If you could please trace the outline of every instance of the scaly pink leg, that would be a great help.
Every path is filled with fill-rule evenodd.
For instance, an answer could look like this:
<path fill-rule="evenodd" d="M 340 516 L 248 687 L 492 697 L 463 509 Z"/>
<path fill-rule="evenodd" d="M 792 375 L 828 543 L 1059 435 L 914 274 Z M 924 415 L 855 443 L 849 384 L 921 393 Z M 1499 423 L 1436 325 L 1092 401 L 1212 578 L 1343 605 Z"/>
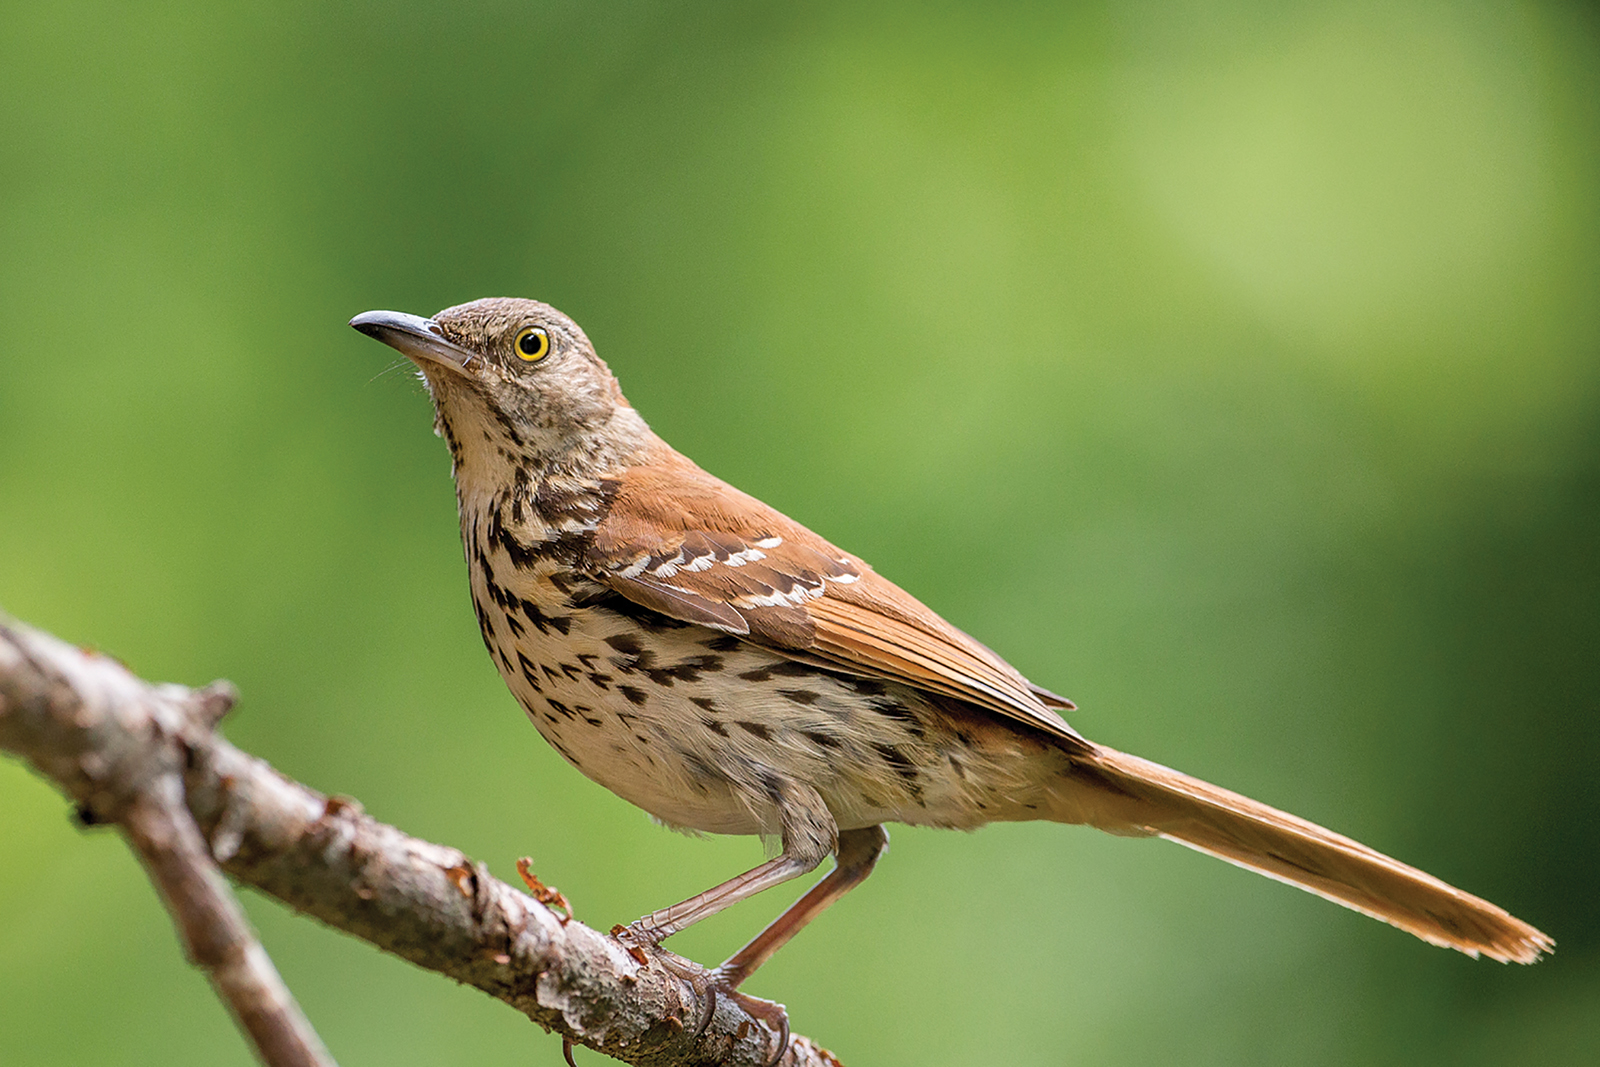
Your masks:
<path fill-rule="evenodd" d="M 728 991 L 734 990 L 816 916 L 865 879 L 887 847 L 888 835 L 880 825 L 866 828 L 841 832 L 838 838 L 835 868 L 751 941 L 713 972 Z"/>
<path fill-rule="evenodd" d="M 717 886 L 678 903 L 644 916 L 629 925 L 625 930 L 637 940 L 653 945 L 726 908 L 755 894 L 804 874 L 816 866 L 818 861 L 808 862 L 783 854 Z"/>

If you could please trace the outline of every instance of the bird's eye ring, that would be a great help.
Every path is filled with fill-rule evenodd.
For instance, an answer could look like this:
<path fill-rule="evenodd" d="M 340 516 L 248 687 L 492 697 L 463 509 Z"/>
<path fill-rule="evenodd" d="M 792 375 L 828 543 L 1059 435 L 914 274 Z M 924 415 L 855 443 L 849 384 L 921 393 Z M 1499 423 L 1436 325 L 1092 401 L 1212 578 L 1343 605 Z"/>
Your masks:
<path fill-rule="evenodd" d="M 520 359 L 528 363 L 540 361 L 549 353 L 551 347 L 548 332 L 541 327 L 528 327 L 519 332 L 514 343 L 514 350 Z"/>

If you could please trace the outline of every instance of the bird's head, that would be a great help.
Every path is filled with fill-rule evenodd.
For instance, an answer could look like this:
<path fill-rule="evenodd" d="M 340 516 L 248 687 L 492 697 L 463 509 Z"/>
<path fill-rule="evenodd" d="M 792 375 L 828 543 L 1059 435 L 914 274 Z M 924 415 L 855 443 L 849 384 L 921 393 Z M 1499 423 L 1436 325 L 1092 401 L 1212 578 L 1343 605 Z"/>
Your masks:
<path fill-rule="evenodd" d="M 550 305 L 529 299 L 487 298 L 444 309 L 428 319 L 394 311 L 370 311 L 352 318 L 350 326 L 395 348 L 417 365 L 435 405 L 437 432 L 449 442 L 460 478 L 474 468 L 531 462 L 547 468 L 622 456 L 642 444 L 649 431 L 622 395 L 615 379 L 576 323 Z"/>

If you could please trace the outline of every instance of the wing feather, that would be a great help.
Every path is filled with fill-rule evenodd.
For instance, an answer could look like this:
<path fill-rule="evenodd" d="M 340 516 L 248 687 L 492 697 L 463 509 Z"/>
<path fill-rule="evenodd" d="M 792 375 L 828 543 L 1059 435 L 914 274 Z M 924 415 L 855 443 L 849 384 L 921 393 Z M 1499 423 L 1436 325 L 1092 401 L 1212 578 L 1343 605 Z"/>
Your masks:
<path fill-rule="evenodd" d="M 730 633 L 794 659 L 856 675 L 897 681 L 968 702 L 1071 741 L 1083 740 L 1053 709 L 1071 703 L 1033 685 L 990 650 L 951 625 L 861 561 L 768 506 L 713 477 L 662 444 L 650 462 L 624 470 L 611 480 L 611 506 L 596 530 L 584 563 L 594 578 L 635 603 L 674 618 Z"/>

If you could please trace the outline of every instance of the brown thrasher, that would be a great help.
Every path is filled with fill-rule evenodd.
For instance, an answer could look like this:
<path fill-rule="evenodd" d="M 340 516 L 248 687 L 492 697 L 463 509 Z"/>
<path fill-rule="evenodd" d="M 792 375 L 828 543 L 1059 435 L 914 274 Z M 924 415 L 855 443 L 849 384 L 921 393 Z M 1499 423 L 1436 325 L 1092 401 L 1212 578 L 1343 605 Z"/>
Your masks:
<path fill-rule="evenodd" d="M 993 821 L 1045 819 L 1169 839 L 1305 889 L 1441 945 L 1502 961 L 1533 962 L 1554 941 L 1506 911 L 1340 835 L 1237 794 L 1086 740 L 1057 713 L 1073 704 L 1029 682 L 1003 660 L 852 556 L 773 509 L 703 471 L 656 436 L 630 405 L 580 327 L 548 305 L 525 299 L 485 299 L 443 310 L 430 319 L 383 310 L 363 313 L 350 324 L 415 361 L 434 401 L 437 431 L 451 451 L 472 594 L 483 638 L 505 681 L 546 740 L 579 771 L 668 824 L 704 832 L 776 836 L 782 853 L 723 884 L 635 921 L 622 935 L 651 945 L 746 897 L 812 870 L 831 852 L 836 868 L 713 975 L 730 992 L 822 910 L 867 876 L 887 843 L 883 822 L 971 829 Z"/>

